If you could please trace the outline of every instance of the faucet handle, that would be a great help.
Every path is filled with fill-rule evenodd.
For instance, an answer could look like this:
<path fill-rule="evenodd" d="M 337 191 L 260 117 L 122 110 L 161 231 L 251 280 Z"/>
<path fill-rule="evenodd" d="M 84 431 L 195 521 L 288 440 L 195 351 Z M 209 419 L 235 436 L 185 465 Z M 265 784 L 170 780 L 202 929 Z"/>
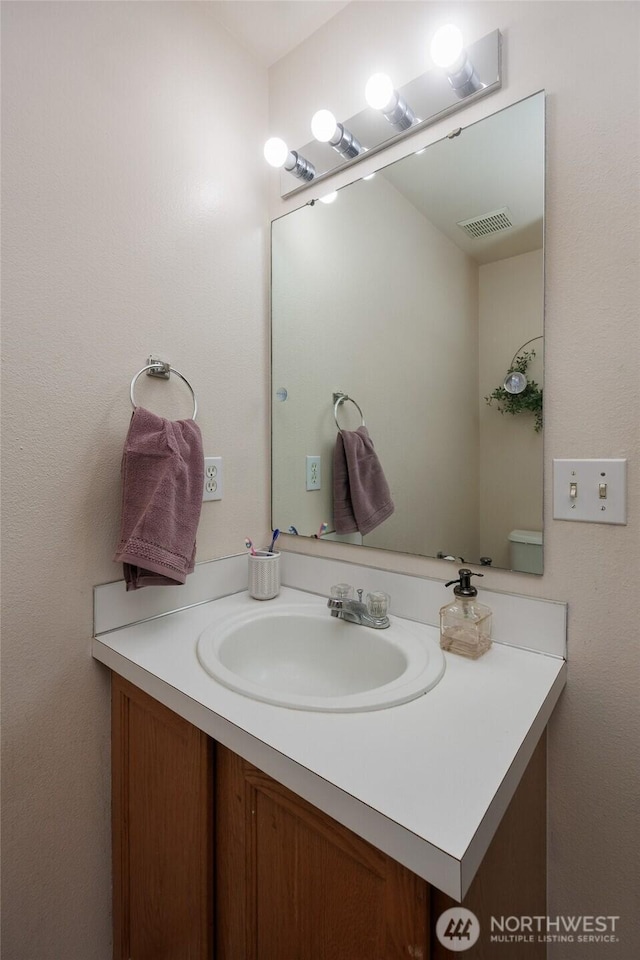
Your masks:
<path fill-rule="evenodd" d="M 367 609 L 370 616 L 377 619 L 381 619 L 387 617 L 390 603 L 390 596 L 383 592 L 371 592 L 367 594 Z"/>
<path fill-rule="evenodd" d="M 335 599 L 344 600 L 353 599 L 354 593 L 354 588 L 350 584 L 344 583 L 340 583 L 332 586 L 330 590 L 330 598 Z"/>

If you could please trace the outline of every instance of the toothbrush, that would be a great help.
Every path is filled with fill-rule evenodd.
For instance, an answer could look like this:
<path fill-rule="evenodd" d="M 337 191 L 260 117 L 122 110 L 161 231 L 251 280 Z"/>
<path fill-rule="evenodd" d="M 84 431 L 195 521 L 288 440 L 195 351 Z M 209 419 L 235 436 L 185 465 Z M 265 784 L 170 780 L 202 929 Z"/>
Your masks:
<path fill-rule="evenodd" d="M 252 556 L 256 556 L 256 552 L 253 546 L 251 539 L 247 537 L 246 539 L 245 537 L 245 545 L 247 549 L 249 549 Z"/>
<path fill-rule="evenodd" d="M 273 535 L 271 543 L 269 548 L 269 552 L 272 553 L 274 550 L 274 546 L 276 541 L 280 535 L 280 530 L 277 528 L 272 531 Z"/>
<path fill-rule="evenodd" d="M 288 528 L 288 533 L 294 535 L 298 536 L 298 532 L 296 528 L 292 525 Z"/>
<path fill-rule="evenodd" d="M 328 522 L 323 522 L 320 527 L 317 534 L 316 533 L 316 538 L 321 538 L 328 528 Z"/>

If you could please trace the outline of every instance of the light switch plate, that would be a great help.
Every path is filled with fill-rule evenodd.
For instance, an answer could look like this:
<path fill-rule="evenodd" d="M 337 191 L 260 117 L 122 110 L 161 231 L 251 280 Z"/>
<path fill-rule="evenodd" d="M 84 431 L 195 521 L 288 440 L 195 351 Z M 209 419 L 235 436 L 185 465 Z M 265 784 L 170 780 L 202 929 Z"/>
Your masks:
<path fill-rule="evenodd" d="M 553 519 L 612 524 L 626 524 L 626 459 L 553 459 Z"/>

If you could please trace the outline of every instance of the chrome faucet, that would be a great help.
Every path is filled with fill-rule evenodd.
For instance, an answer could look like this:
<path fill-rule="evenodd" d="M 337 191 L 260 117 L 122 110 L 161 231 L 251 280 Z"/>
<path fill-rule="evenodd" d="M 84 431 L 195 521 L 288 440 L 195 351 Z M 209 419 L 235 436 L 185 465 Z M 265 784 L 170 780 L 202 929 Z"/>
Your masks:
<path fill-rule="evenodd" d="M 387 613 L 389 598 L 385 593 L 368 593 L 366 605 L 362 600 L 363 590 L 357 589 L 358 599 L 353 599 L 353 588 L 347 584 L 336 584 L 331 589 L 331 594 L 328 600 L 327 605 L 331 612 L 331 616 L 360 625 L 364 625 L 376 629 L 383 629 L 390 626 L 390 621 Z"/>

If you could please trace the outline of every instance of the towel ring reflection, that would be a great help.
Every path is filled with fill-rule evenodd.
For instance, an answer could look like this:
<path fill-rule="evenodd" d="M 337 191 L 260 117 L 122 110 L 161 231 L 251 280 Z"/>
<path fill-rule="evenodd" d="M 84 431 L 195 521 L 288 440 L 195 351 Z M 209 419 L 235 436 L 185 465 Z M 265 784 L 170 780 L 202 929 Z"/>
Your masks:
<path fill-rule="evenodd" d="M 196 419 L 198 407 L 195 392 L 192 386 L 185 376 L 168 364 L 161 361 L 154 361 L 143 367 L 132 379 L 130 389 L 130 397 L 132 405 L 135 411 L 137 406 L 134 397 L 134 388 L 137 380 L 146 370 L 150 376 L 160 376 L 167 379 L 173 374 L 180 378 L 187 386 L 192 396 L 194 409 L 191 419 L 195 421 Z M 157 372 L 151 374 L 152 370 Z"/>
<path fill-rule="evenodd" d="M 338 409 L 340 405 L 348 401 L 354 404 L 360 414 L 362 421 L 361 426 L 365 427 L 365 421 L 362 409 L 355 400 L 346 394 L 341 392 L 336 392 L 333 394 L 334 404 L 334 417 L 338 431 L 342 430 L 338 421 Z"/>

